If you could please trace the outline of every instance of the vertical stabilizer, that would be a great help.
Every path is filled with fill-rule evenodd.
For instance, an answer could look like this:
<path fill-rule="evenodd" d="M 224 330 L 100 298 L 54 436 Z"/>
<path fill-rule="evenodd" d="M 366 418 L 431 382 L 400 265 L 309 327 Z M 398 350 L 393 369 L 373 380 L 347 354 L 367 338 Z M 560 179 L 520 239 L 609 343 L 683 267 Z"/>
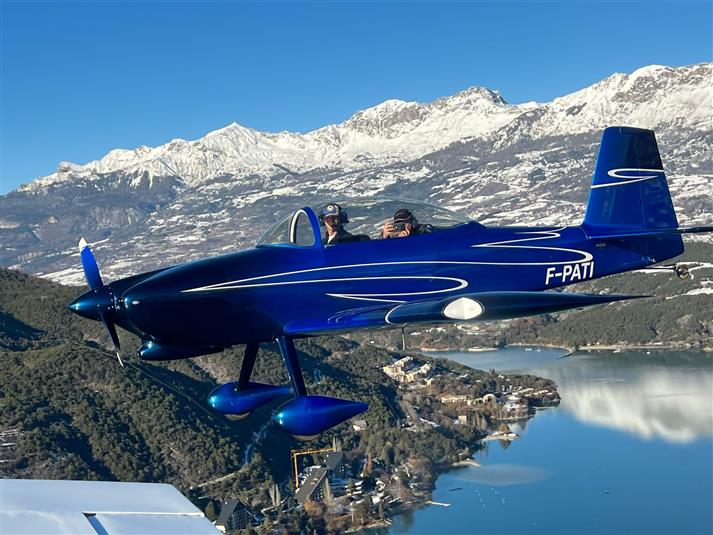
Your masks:
<path fill-rule="evenodd" d="M 597 160 L 583 227 L 587 231 L 594 233 L 603 232 L 629 232 L 638 230 L 675 229 L 678 225 L 654 133 L 649 130 L 626 127 L 611 127 L 604 130 Z"/>
<path fill-rule="evenodd" d="M 611 127 L 604 130 L 595 169 L 585 217 L 582 228 L 588 236 L 594 239 L 607 238 L 617 240 L 618 246 L 638 252 L 646 264 L 674 257 L 682 253 L 684 248 L 654 133 L 649 130 L 626 127 Z"/>

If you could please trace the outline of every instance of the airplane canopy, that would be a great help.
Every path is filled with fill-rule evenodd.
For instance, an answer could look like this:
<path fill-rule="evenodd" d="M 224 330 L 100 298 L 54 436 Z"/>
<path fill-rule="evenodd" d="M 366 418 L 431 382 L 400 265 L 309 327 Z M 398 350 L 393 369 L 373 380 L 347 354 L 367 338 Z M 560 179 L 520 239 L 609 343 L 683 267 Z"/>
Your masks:
<path fill-rule="evenodd" d="M 322 226 L 319 215 L 328 213 L 334 205 L 338 205 L 347 220 L 343 226 L 348 232 L 364 240 L 381 238 L 381 231 L 386 221 L 392 221 L 397 211 L 408 210 L 421 225 L 428 225 L 435 232 L 447 229 L 470 222 L 468 219 L 453 211 L 425 202 L 393 198 L 364 197 L 360 198 L 339 199 L 300 209 L 285 216 L 269 228 L 258 241 L 256 245 L 290 245 L 306 247 L 319 245 L 321 241 Z"/>

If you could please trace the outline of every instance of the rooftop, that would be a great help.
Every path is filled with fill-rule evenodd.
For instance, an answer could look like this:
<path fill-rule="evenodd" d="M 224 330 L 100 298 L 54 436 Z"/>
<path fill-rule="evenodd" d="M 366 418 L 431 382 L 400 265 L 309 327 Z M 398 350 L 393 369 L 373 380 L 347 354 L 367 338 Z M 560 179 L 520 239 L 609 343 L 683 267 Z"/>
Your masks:
<path fill-rule="evenodd" d="M 327 469 L 323 467 L 319 467 L 310 474 L 302 485 L 296 490 L 295 497 L 298 503 L 302 504 L 311 499 L 312 496 L 322 483 L 327 473 Z"/>

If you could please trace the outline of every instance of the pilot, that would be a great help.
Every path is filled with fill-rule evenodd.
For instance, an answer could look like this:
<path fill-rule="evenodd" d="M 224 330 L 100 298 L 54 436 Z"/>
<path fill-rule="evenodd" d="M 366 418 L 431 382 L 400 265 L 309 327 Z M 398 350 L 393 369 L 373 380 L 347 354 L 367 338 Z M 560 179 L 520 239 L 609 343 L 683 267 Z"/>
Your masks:
<path fill-rule="evenodd" d="M 407 209 L 403 208 L 396 211 L 392 221 L 387 221 L 382 230 L 382 238 L 398 238 L 421 234 L 429 233 L 433 230 L 431 225 L 423 224 L 419 224 L 412 212 Z"/>
<path fill-rule="evenodd" d="M 326 232 L 322 240 L 322 244 L 329 245 L 359 241 L 359 237 L 355 236 L 344 229 L 344 225 L 349 222 L 346 212 L 342 210 L 341 206 L 335 203 L 329 203 L 322 210 L 319 217 L 320 222 L 325 226 Z"/>

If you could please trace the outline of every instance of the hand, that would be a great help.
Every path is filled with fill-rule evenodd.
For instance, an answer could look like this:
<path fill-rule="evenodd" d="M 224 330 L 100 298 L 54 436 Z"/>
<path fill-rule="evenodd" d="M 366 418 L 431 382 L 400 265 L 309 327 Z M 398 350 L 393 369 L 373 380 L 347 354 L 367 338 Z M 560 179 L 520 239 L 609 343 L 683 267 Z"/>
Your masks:
<path fill-rule="evenodd" d="M 396 232 L 396 229 L 392 221 L 386 221 L 382 230 L 382 236 L 383 238 L 387 238 L 389 237 Z"/>

